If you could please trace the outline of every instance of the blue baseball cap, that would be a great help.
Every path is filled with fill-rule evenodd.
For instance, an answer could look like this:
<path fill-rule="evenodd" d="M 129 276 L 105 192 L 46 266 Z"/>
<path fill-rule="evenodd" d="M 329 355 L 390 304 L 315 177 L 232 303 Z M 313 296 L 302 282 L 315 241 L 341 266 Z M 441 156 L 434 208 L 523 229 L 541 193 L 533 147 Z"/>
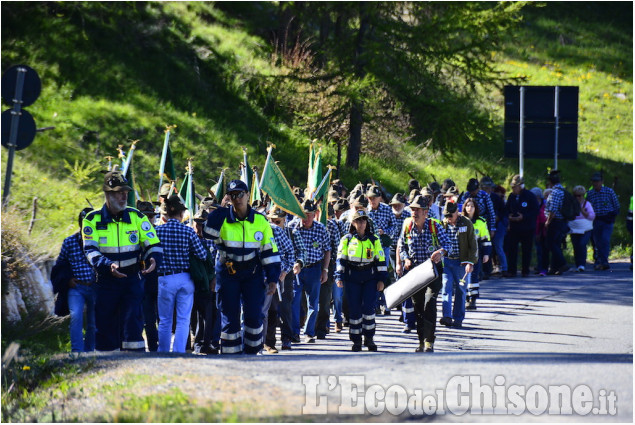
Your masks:
<path fill-rule="evenodd" d="M 238 179 L 230 181 L 230 182 L 227 187 L 227 193 L 232 192 L 237 192 L 241 191 L 248 192 L 248 190 L 247 185 L 241 180 L 236 180 Z"/>

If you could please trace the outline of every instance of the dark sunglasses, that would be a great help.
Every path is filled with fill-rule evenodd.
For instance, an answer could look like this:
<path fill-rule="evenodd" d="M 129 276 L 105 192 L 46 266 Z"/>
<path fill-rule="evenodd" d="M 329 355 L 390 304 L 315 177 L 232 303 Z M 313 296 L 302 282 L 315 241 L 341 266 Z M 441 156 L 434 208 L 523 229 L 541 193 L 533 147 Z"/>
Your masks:
<path fill-rule="evenodd" d="M 233 200 L 238 199 L 242 199 L 246 192 L 242 191 L 240 192 L 234 192 L 229 194 L 231 199 Z"/>

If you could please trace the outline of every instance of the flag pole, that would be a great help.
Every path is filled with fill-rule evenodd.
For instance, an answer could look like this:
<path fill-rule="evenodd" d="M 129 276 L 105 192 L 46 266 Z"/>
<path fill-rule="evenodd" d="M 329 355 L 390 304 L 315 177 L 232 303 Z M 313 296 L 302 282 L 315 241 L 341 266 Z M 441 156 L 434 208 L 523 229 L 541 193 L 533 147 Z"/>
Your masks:
<path fill-rule="evenodd" d="M 131 142 L 133 143 L 132 144 L 125 162 L 124 168 L 122 172 L 123 176 L 126 177 L 129 168 L 131 163 L 134 152 L 136 148 L 136 144 L 140 141 L 139 140 L 135 140 Z"/>
<path fill-rule="evenodd" d="M 188 173 L 189 177 L 188 182 L 188 193 L 190 200 L 191 204 L 195 196 L 194 192 L 193 177 L 193 173 L 191 159 L 188 159 Z M 192 224 L 193 216 L 195 213 L 193 205 L 188 205 L 188 209 L 190 212 L 188 220 L 188 224 L 191 226 Z M 187 201 L 187 196 L 186 199 Z"/>

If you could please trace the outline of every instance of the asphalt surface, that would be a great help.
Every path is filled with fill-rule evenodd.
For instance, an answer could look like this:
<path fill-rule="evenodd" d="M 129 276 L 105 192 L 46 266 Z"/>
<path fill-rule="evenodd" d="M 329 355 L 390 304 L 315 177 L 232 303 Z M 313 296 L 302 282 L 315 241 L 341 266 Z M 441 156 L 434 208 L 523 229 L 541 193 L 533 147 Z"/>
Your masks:
<path fill-rule="evenodd" d="M 294 345 L 292 351 L 256 356 L 166 356 L 179 362 L 181 371 L 190 367 L 208 376 L 246 379 L 263 385 L 244 389 L 254 400 L 262 396 L 262 388 L 274 388 L 286 396 L 274 419 L 307 422 L 377 421 L 494 422 L 633 422 L 633 275 L 628 263 L 614 263 L 611 271 L 568 272 L 561 276 L 491 279 L 481 283 L 481 297 L 476 311 L 468 311 L 462 329 L 438 327 L 434 353 L 414 353 L 418 343 L 415 333 L 404 334 L 396 313 L 377 317 L 377 353 L 353 353 L 346 328 L 339 334 L 332 331 L 325 340 Z M 127 359 L 144 365 L 152 358 L 168 360 L 159 354 L 103 353 L 104 358 L 117 361 Z M 487 411 L 487 406 L 497 407 L 497 415 Z M 421 399 L 429 410 L 421 410 Z"/>

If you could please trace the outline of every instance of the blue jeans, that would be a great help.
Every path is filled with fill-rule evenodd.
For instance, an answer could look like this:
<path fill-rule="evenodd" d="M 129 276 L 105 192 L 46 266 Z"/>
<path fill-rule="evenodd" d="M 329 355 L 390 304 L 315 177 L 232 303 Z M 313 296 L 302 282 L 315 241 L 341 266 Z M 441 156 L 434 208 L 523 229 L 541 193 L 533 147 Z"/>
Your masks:
<path fill-rule="evenodd" d="M 293 324 L 292 328 L 295 335 L 299 335 L 300 331 L 300 312 L 302 291 L 304 290 L 307 295 L 307 312 L 306 321 L 304 329 L 304 334 L 312 337 L 316 336 L 315 328 L 319 306 L 319 296 L 320 292 L 322 268 L 320 262 L 314 266 L 309 268 L 303 268 L 297 276 L 300 284 L 294 283 L 294 297 L 292 305 L 293 313 Z"/>
<path fill-rule="evenodd" d="M 507 230 L 507 226 L 501 219 L 496 226 L 496 232 L 494 238 L 492 242 L 493 247 L 499 260 L 501 272 L 507 271 L 508 267 L 506 255 L 504 249 L 504 241 Z"/>
<path fill-rule="evenodd" d="M 571 241 L 573 246 L 574 252 L 575 263 L 576 267 L 585 266 L 587 258 L 587 245 L 590 239 L 592 234 L 592 229 L 582 234 L 571 234 Z"/>
<path fill-rule="evenodd" d="M 454 260 L 445 258 L 442 277 L 442 303 L 443 317 L 450 317 L 456 322 L 460 323 L 464 320 L 465 314 L 465 308 L 467 287 L 467 283 L 458 284 L 465 274 L 465 266 L 462 266 L 460 260 Z M 454 304 L 452 301 L 454 294 Z"/>
<path fill-rule="evenodd" d="M 172 351 L 179 353 L 184 353 L 185 351 L 187 340 L 190 336 L 190 321 L 194 298 L 194 284 L 188 272 L 166 276 L 160 276 L 158 279 L 158 297 L 157 301 L 159 318 L 158 335 L 159 339 L 158 352 L 169 352 L 172 338 L 172 325 L 174 311 L 176 307 L 176 327 Z"/>
<path fill-rule="evenodd" d="M 613 229 L 614 223 L 607 223 L 596 218 L 594 221 L 593 226 L 592 235 L 595 246 L 596 258 L 595 265 L 608 265 L 609 261 L 608 259 L 610 252 L 610 241 Z"/>
<path fill-rule="evenodd" d="M 342 324 L 343 320 L 342 311 L 343 298 L 343 294 L 344 288 L 341 288 L 334 284 L 332 289 L 332 293 L 334 308 L 334 321 L 337 323 Z"/>
<path fill-rule="evenodd" d="M 77 284 L 76 288 L 69 288 L 68 295 L 68 302 L 70 313 L 70 328 L 71 352 L 95 351 L 95 334 L 96 330 L 95 319 L 95 304 L 96 296 L 93 288 L 85 285 Z M 84 307 L 86 307 L 86 329 L 84 335 L 84 325 L 83 321 L 84 313 Z"/>

